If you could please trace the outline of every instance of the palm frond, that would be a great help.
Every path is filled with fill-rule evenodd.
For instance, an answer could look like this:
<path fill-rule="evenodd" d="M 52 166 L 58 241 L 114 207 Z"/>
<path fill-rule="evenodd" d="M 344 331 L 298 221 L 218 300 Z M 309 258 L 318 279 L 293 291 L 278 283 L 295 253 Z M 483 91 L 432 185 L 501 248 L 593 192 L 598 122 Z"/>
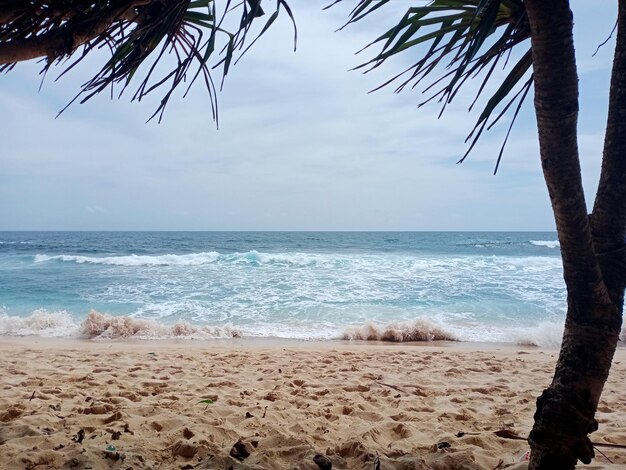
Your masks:
<path fill-rule="evenodd" d="M 159 121 L 172 94 L 181 84 L 186 83 L 185 95 L 198 77 L 202 77 L 209 94 L 213 116 L 217 121 L 216 89 L 210 72 L 219 67 L 223 78 L 227 75 L 234 59 L 240 58 L 247 49 L 248 37 L 265 13 L 261 6 L 261 0 L 246 0 L 233 5 L 231 0 L 224 0 L 219 11 L 216 5 L 217 0 L 0 0 L 0 48 L 38 47 L 44 51 L 44 73 L 57 64 L 64 68 L 59 78 L 71 70 L 97 49 L 107 48 L 110 52 L 110 57 L 95 75 L 84 83 L 79 93 L 68 105 L 77 100 L 83 103 L 106 89 L 118 89 L 118 97 L 141 75 L 138 85 L 131 99 L 138 101 L 156 90 L 166 90 L 151 119 L 158 116 Z M 251 44 L 264 34 L 277 18 L 281 10 L 285 11 L 295 26 L 294 17 L 285 0 L 276 0 L 275 9 L 266 22 L 262 23 Z M 235 23 L 227 18 L 239 13 L 239 23 L 230 32 L 225 25 Z M 9 71 L 15 66 L 15 62 L 0 62 L 0 71 Z M 173 56 L 176 61 L 168 68 L 165 56 Z"/>
<path fill-rule="evenodd" d="M 417 54 L 418 60 L 402 72 L 381 84 L 376 90 L 395 83 L 395 92 L 400 92 L 407 87 L 416 88 L 429 79 L 422 91 L 427 96 L 418 106 L 436 100 L 442 104 L 440 116 L 467 82 L 482 77 L 477 94 L 471 106 L 471 110 L 489 84 L 494 81 L 494 71 L 498 64 L 511 70 L 486 103 L 466 141 L 470 141 L 469 148 L 459 162 L 464 160 L 474 147 L 485 129 L 490 129 L 517 102 L 515 112 L 498 157 L 496 172 L 507 140 L 520 108 L 532 84 L 530 48 L 514 65 L 509 66 L 508 61 L 513 48 L 529 39 L 530 32 L 523 0 L 433 0 L 425 5 L 409 7 L 397 23 L 363 49 L 379 46 L 379 51 L 373 58 L 355 68 L 368 72 L 380 67 L 390 59 L 401 53 L 405 56 L 410 50 Z M 381 7 L 392 4 L 389 0 L 359 0 L 344 27 L 370 16 Z M 336 0 L 332 5 L 346 0 Z"/>

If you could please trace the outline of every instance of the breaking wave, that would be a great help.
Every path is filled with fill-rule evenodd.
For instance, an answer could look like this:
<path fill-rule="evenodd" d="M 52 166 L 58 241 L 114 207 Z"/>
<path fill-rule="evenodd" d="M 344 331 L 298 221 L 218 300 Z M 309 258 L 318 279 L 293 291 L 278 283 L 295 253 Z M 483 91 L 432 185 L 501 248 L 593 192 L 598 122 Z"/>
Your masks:
<path fill-rule="evenodd" d="M 143 256 L 135 255 L 100 257 L 94 257 L 74 255 L 59 255 L 51 256 L 43 254 L 37 254 L 34 258 L 35 263 L 41 263 L 49 261 L 54 261 L 73 262 L 79 264 L 96 264 L 122 266 L 168 266 L 172 265 L 185 266 L 192 266 L 212 263 L 219 259 L 219 253 L 213 252 L 202 253 L 183 255 L 177 255 Z"/>
<path fill-rule="evenodd" d="M 458 337 L 432 322 L 423 319 L 419 319 L 413 322 L 396 322 L 383 325 L 377 325 L 372 323 L 368 323 L 359 327 L 349 327 L 342 333 L 341 338 L 347 340 L 382 341 L 389 342 L 417 342 L 440 341 L 458 341 Z"/>
<path fill-rule="evenodd" d="M 359 326 L 347 326 L 340 331 L 327 328 L 281 329 L 279 325 L 261 325 L 243 330 L 232 326 L 201 326 L 183 322 L 168 324 L 153 320 L 111 315 L 92 310 L 83 321 L 76 321 L 68 311 L 51 312 L 44 310 L 36 310 L 26 317 L 12 316 L 0 310 L 0 336 L 34 336 L 52 338 L 67 338 L 101 340 L 129 339 L 154 340 L 182 339 L 187 340 L 207 340 L 252 337 L 296 338 L 322 341 L 332 339 L 395 342 L 418 342 L 445 341 L 509 343 L 551 349 L 559 349 L 563 334 L 563 323 L 546 321 L 530 327 L 517 327 L 507 330 L 486 330 L 480 327 L 461 327 L 441 324 L 427 319 L 420 319 L 410 322 L 396 322 L 384 324 L 369 322 Z M 626 324 L 620 333 L 620 340 L 626 343 Z"/>
<path fill-rule="evenodd" d="M 33 335 L 45 337 L 71 337 L 76 335 L 78 326 L 74 321 L 69 313 L 65 311 L 53 312 L 49 312 L 45 310 L 36 310 L 26 317 L 10 316 L 5 313 L 0 313 L 0 335 L 19 336 L 29 336 Z"/>
<path fill-rule="evenodd" d="M 543 246 L 549 248 L 559 248 L 560 244 L 558 240 L 531 240 L 530 243 L 536 246 Z"/>
<path fill-rule="evenodd" d="M 133 255 L 98 257 L 75 255 L 54 255 L 38 254 L 34 256 L 34 263 L 42 263 L 50 261 L 73 262 L 79 264 L 92 264 L 122 266 L 197 266 L 216 263 L 242 263 L 252 265 L 264 265 L 268 264 L 300 266 L 306 266 L 328 262 L 339 262 L 339 259 L 317 254 L 297 253 L 284 254 L 280 253 L 260 253 L 255 250 L 243 253 L 222 254 L 217 252 L 206 252 L 176 255 L 177 254 L 151 255 Z"/>
<path fill-rule="evenodd" d="M 509 329 L 496 329 L 477 326 L 473 327 L 453 325 L 442 326 L 438 323 L 425 319 L 418 319 L 412 322 L 398 322 L 383 324 L 367 323 L 361 326 L 352 326 L 345 329 L 339 338 L 346 340 L 380 341 L 387 342 L 420 342 L 443 341 L 505 343 L 537 347 L 547 349 L 558 349 L 561 343 L 564 329 L 563 323 L 545 321 L 531 327 L 517 327 Z M 622 341 L 626 341 L 626 325 L 620 337 Z"/>
<path fill-rule="evenodd" d="M 93 310 L 82 323 L 80 329 L 81 336 L 90 339 L 107 339 L 124 338 L 147 339 L 163 339 L 174 338 L 197 339 L 232 338 L 241 337 L 241 333 L 237 328 L 224 327 L 194 326 L 185 322 L 180 322 L 173 325 L 165 325 L 155 321 L 128 317 L 120 317 L 99 313 Z"/>
<path fill-rule="evenodd" d="M 540 322 L 537 326 L 528 328 L 514 332 L 512 336 L 513 342 L 519 345 L 534 346 L 549 349 L 557 349 L 560 347 L 562 340 L 564 328 L 564 323 L 558 322 L 546 322 Z"/>
<path fill-rule="evenodd" d="M 541 322 L 536 326 L 514 332 L 512 336 L 513 342 L 519 345 L 532 346 L 548 349 L 558 349 L 562 341 L 564 330 L 564 322 L 552 322 L 547 321 Z M 624 324 L 620 333 L 619 339 L 622 343 L 626 342 L 626 324 Z"/>
<path fill-rule="evenodd" d="M 199 339 L 203 340 L 223 338 L 237 338 L 243 336 L 239 329 L 228 326 L 213 327 L 209 326 L 195 326 L 185 322 L 179 322 L 172 325 L 163 324 L 156 321 L 122 316 L 114 316 L 97 312 L 92 310 L 82 322 L 76 322 L 69 313 L 64 311 L 56 312 L 50 312 L 43 310 L 36 310 L 26 317 L 11 316 L 4 313 L 0 314 L 0 335 L 15 336 L 63 337 L 89 339 Z"/>

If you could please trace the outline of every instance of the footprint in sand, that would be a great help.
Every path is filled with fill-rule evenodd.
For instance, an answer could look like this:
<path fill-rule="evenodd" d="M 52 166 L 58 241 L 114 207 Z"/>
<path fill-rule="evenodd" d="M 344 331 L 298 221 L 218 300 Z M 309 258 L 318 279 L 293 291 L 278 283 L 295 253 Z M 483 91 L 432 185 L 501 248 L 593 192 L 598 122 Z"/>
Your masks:
<path fill-rule="evenodd" d="M 358 385 L 352 385 L 344 387 L 343 388 L 344 391 L 349 392 L 366 392 L 370 390 L 370 387 L 366 385 L 360 384 L 356 384 Z"/>

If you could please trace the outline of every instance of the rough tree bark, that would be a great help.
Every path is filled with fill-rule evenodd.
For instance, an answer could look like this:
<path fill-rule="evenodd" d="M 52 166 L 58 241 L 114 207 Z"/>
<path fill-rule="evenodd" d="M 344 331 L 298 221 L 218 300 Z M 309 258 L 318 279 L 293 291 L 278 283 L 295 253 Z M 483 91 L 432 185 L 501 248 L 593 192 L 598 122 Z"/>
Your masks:
<path fill-rule="evenodd" d="M 626 250 L 624 241 L 626 237 L 626 0 L 619 0 L 618 7 L 617 35 L 610 89 L 608 116 L 600 180 L 591 219 L 591 224 L 594 246 L 610 296 L 613 302 L 623 311 L 624 291 L 626 284 Z"/>
<path fill-rule="evenodd" d="M 577 144 L 578 86 L 572 31 L 572 14 L 567 0 L 527 0 L 526 5 L 531 31 L 536 113 L 542 166 L 554 213 L 561 247 L 564 275 L 568 296 L 568 307 L 562 346 L 552 383 L 538 399 L 534 426 L 529 437 L 531 449 L 530 469 L 574 469 L 578 460 L 588 464 L 595 454 L 588 435 L 598 428 L 594 417 L 603 387 L 607 379 L 621 328 L 621 306 L 610 293 L 603 272 L 605 263 L 599 263 L 594 242 L 605 239 L 604 233 L 618 233 L 618 229 L 607 229 L 620 224 L 611 215 L 615 191 L 609 187 L 615 183 L 614 176 L 604 175 L 605 196 L 599 196 L 599 210 L 593 236 L 584 197 Z M 609 236 L 606 242 L 614 249 L 620 249 L 615 236 Z M 617 292 L 623 280 L 611 284 L 611 291 Z M 609 167 L 620 164 L 618 159 L 610 159 Z M 622 235 L 621 248 L 625 244 Z M 623 206 L 624 200 L 616 204 Z"/>

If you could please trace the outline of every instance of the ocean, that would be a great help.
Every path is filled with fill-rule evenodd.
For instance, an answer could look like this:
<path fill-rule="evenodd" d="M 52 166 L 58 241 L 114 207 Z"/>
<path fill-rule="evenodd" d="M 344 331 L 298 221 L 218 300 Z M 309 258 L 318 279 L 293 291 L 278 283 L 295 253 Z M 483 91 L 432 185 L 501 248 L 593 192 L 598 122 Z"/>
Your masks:
<path fill-rule="evenodd" d="M 268 337 L 310 340 L 333 339 L 382 339 L 398 341 L 443 339 L 478 342 L 509 342 L 554 347 L 560 343 L 566 307 L 566 296 L 558 243 L 555 232 L 0 232 L 0 335 L 96 338 L 106 340 L 123 337 L 148 339 L 185 338 L 200 340 L 237 337 Z"/>

